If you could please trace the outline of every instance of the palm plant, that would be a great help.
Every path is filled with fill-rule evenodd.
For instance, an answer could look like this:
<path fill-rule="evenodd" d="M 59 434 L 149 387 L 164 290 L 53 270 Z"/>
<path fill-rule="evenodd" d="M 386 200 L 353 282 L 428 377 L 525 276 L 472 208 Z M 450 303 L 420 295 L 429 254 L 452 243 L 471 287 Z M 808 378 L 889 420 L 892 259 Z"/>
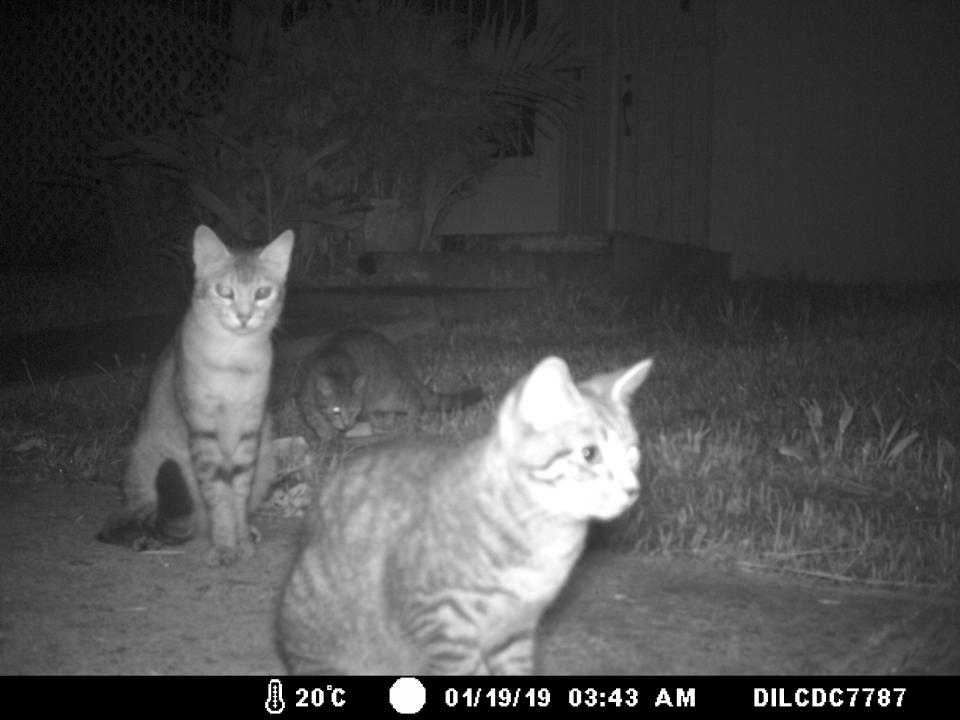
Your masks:
<path fill-rule="evenodd" d="M 476 186 L 476 182 L 492 164 L 497 145 L 516 135 L 518 113 L 526 112 L 537 119 L 540 130 L 548 133 L 563 126 L 564 112 L 578 107 L 579 95 L 570 75 L 572 38 L 555 22 L 543 22 L 529 33 L 509 18 L 490 13 L 471 28 L 466 18 L 450 9 L 428 12 L 414 0 L 330 0 L 300 20 L 278 49 L 278 66 L 282 75 L 301 74 L 314 92 L 325 100 L 328 132 L 348 139 L 344 151 L 332 159 L 327 171 L 341 193 L 365 204 L 384 198 L 423 210 L 422 249 L 445 209 Z"/>
<path fill-rule="evenodd" d="M 257 15 L 259 35 L 246 50 L 223 48 L 236 61 L 225 93 L 214 101 L 191 95 L 191 77 L 182 78 L 176 100 L 186 119 L 181 130 L 143 137 L 115 130 L 113 139 L 101 145 L 99 155 L 114 164 L 153 165 L 184 184 L 202 216 L 211 217 L 236 240 L 257 243 L 292 225 L 335 226 L 354 230 L 379 199 L 415 208 L 422 218 L 419 248 L 424 249 L 437 222 L 454 201 L 471 191 L 493 160 L 496 143 L 516 133 L 518 111 L 535 114 L 539 129 L 548 133 L 562 125 L 565 111 L 576 108 L 579 97 L 569 75 L 571 39 L 556 23 L 544 22 L 530 33 L 492 13 L 472 28 L 454 11 L 426 12 L 414 0 L 329 0 L 315 3 L 284 31 L 282 0 L 248 0 L 243 6 Z"/>

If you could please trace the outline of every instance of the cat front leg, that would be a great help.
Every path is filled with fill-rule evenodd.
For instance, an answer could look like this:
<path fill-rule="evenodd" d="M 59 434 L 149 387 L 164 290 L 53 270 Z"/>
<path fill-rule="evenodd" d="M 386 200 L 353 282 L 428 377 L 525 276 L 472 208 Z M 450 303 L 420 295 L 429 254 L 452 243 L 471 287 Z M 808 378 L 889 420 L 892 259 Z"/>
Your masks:
<path fill-rule="evenodd" d="M 259 444 L 251 490 L 247 501 L 246 518 L 252 518 L 254 513 L 270 496 L 277 478 L 277 459 L 274 446 L 273 420 L 269 412 L 265 417 L 260 432 Z M 255 525 L 249 524 L 250 535 L 254 542 L 259 542 L 261 534 Z"/>
<path fill-rule="evenodd" d="M 237 531 L 234 510 L 235 505 L 232 489 L 228 482 L 217 476 L 206 480 L 197 479 L 202 497 L 207 506 L 209 516 L 211 541 L 212 545 L 206 556 L 206 563 L 212 566 L 230 565 L 240 559 L 241 555 L 237 542 Z"/>
<path fill-rule="evenodd" d="M 253 475 L 253 464 L 232 464 L 221 448 L 214 432 L 193 433 L 190 439 L 190 451 L 198 488 L 208 514 L 212 547 L 206 558 L 209 565 L 229 565 L 252 554 L 252 546 L 246 521 L 246 507 Z M 243 508 L 238 517 L 237 508 L 241 503 Z M 242 499 L 238 499 L 239 488 Z M 241 537 L 245 542 L 237 542 Z"/>
<path fill-rule="evenodd" d="M 522 632 L 510 638 L 499 647 L 494 649 L 487 653 L 486 662 L 491 675 L 534 675 L 534 633 L 532 629 Z"/>
<path fill-rule="evenodd" d="M 260 532 L 249 524 L 248 515 L 251 509 L 252 492 L 260 492 L 255 486 L 260 463 L 260 452 L 269 452 L 269 448 L 261 446 L 261 440 L 264 429 L 260 428 L 243 433 L 231 460 L 232 477 L 231 484 L 236 545 L 238 557 L 245 560 L 254 554 L 254 541 L 260 541 Z"/>
<path fill-rule="evenodd" d="M 316 401 L 311 397 L 301 396 L 298 400 L 298 406 L 305 423 L 321 442 L 325 443 L 339 436 L 339 432 L 327 418 L 316 407 Z"/>
<path fill-rule="evenodd" d="M 250 470 L 244 473 L 244 477 L 234 475 L 232 496 L 237 554 L 237 559 L 249 559 L 254 553 L 254 543 L 260 541 L 261 533 L 255 526 L 250 524 L 248 519 L 249 487 L 253 480 L 254 468 L 250 468 Z M 247 492 L 243 491 L 242 487 L 245 482 Z"/>

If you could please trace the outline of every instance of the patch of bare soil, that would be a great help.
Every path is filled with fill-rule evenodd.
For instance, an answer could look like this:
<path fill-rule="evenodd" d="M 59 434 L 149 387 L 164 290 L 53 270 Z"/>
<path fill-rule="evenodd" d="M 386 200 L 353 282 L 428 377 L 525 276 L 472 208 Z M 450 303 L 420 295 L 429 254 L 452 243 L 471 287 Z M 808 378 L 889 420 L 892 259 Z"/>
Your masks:
<path fill-rule="evenodd" d="M 0 674 L 275 674 L 283 671 L 273 646 L 272 621 L 276 597 L 292 554 L 298 520 L 266 515 L 258 523 L 264 537 L 254 558 L 228 568 L 210 568 L 203 563 L 204 541 L 195 541 L 174 552 L 147 554 L 96 542 L 93 536 L 118 499 L 112 487 L 55 481 L 22 483 L 0 480 Z M 542 672 L 550 674 L 813 674 L 960 673 L 960 604 L 956 599 L 840 587 L 798 579 L 753 575 L 693 561 L 587 554 L 563 595 L 545 619 L 541 635 Z"/>

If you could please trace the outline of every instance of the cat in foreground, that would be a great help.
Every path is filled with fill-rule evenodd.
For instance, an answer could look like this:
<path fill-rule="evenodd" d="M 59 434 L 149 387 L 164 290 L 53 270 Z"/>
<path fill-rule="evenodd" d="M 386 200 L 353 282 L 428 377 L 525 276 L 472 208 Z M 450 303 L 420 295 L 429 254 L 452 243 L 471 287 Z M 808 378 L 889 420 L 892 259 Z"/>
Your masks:
<path fill-rule="evenodd" d="M 395 345 L 378 332 L 362 329 L 349 329 L 337 333 L 324 342 L 305 362 L 306 370 L 297 401 L 305 421 L 321 440 L 333 439 L 354 428 L 360 420 L 372 420 L 385 416 L 404 416 L 409 425 L 415 425 L 422 411 L 450 411 L 464 408 L 483 400 L 483 391 L 478 387 L 451 394 L 437 393 L 421 384 L 410 364 Z"/>
<path fill-rule="evenodd" d="M 152 376 L 147 404 L 143 410 L 123 478 L 124 507 L 108 520 L 98 540 L 146 549 L 186 541 L 202 530 L 209 530 L 212 546 L 206 558 L 210 565 L 227 565 L 254 553 L 248 515 L 265 497 L 274 478 L 274 464 L 270 449 L 270 424 L 266 409 L 273 357 L 270 335 L 282 309 L 285 284 L 294 237 L 289 229 L 263 248 L 255 251 L 230 251 L 210 228 L 199 225 L 192 240 L 195 281 L 191 304 L 173 340 L 162 355 Z"/>
<path fill-rule="evenodd" d="M 615 518 L 636 500 L 640 488 L 635 474 L 641 456 L 629 408 L 631 397 L 650 372 L 652 360 L 575 384 L 563 359 L 547 357 L 509 391 L 488 434 L 463 447 L 422 439 L 394 440 L 351 455 L 331 477 L 325 479 L 308 515 L 303 542 L 281 595 L 277 630 L 278 649 L 290 673 L 317 674 L 531 674 L 534 670 L 534 637 L 540 616 L 562 588 L 584 545 L 589 521 Z"/>

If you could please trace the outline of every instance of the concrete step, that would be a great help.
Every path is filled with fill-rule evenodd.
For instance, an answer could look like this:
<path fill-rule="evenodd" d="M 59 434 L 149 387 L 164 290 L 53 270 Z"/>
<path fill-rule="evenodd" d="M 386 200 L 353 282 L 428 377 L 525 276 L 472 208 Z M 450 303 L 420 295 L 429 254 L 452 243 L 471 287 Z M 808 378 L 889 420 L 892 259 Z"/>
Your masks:
<path fill-rule="evenodd" d="M 430 253 L 380 252 L 367 253 L 358 260 L 358 284 L 367 287 L 403 286 L 475 288 L 479 287 L 524 289 L 539 288 L 549 285 L 566 285 L 626 289 L 655 289 L 665 284 L 694 280 L 725 280 L 729 278 L 729 254 L 701 247 L 659 241 L 623 233 L 607 233 L 595 235 L 559 236 L 555 234 L 503 236 L 452 236 L 441 239 L 443 251 Z"/>

